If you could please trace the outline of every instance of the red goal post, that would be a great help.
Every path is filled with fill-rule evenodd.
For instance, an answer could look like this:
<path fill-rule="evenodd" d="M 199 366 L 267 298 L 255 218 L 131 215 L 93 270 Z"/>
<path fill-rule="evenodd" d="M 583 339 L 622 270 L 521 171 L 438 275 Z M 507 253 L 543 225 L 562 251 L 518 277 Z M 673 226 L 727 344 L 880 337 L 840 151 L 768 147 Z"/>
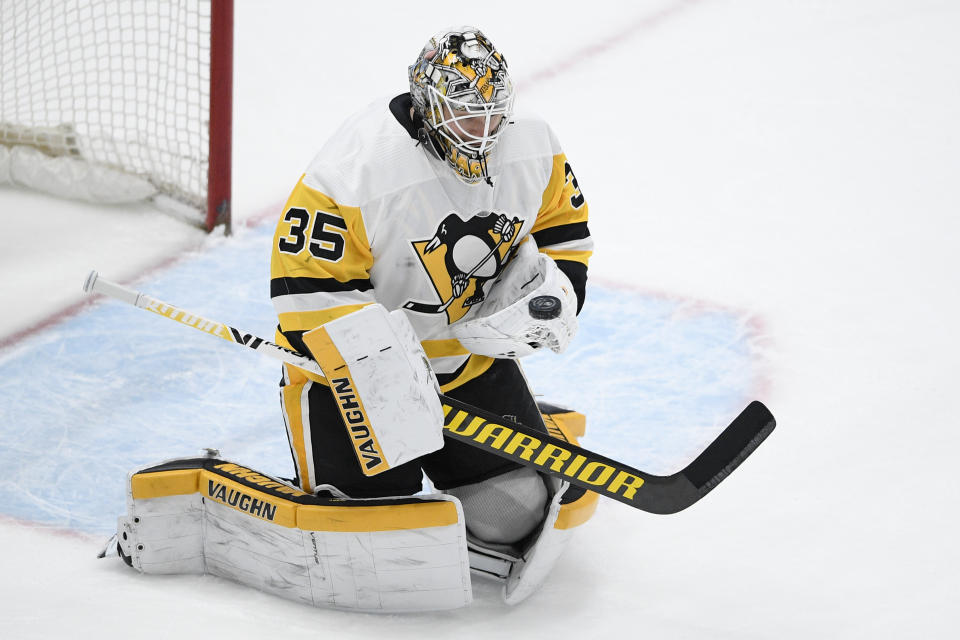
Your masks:
<path fill-rule="evenodd" d="M 231 185 L 233 0 L 1 0 L 0 5 L 0 184 L 11 183 L 69 198 L 110 203 L 146 200 L 210 230 L 221 224 L 229 234 L 231 219 Z"/>

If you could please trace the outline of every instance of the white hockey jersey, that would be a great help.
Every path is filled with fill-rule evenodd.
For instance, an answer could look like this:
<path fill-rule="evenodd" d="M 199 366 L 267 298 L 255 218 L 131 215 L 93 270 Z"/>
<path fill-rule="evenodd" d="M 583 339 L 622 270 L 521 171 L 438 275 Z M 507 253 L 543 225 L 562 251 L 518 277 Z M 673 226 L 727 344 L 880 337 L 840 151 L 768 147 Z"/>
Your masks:
<path fill-rule="evenodd" d="M 572 280 L 582 306 L 591 239 L 587 227 L 588 208 L 570 166 L 548 124 L 535 117 L 516 116 L 489 156 L 490 183 L 468 185 L 415 139 L 412 121 L 406 120 L 409 95 L 374 103 L 345 122 L 312 161 L 286 203 L 274 235 L 271 266 L 271 295 L 279 320 L 277 343 L 306 352 L 301 336 L 306 331 L 375 301 L 390 309 L 405 309 L 445 390 L 458 386 L 484 372 L 493 360 L 467 352 L 450 333 L 450 325 L 470 316 L 473 306 L 484 300 L 515 248 L 530 235 Z M 297 369 L 297 375 L 318 379 L 310 373 Z"/>

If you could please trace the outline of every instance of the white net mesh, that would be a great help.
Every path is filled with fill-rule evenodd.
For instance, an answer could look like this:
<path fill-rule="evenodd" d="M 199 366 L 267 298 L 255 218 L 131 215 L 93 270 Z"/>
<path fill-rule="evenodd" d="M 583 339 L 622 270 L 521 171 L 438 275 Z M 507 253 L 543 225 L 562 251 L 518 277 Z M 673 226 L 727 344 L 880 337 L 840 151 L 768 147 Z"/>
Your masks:
<path fill-rule="evenodd" d="M 51 155 L 67 155 L 140 176 L 150 182 L 158 191 L 202 211 L 206 206 L 209 137 L 210 25 L 210 0 L 1 0 L 0 5 L 0 145 L 32 145 Z"/>

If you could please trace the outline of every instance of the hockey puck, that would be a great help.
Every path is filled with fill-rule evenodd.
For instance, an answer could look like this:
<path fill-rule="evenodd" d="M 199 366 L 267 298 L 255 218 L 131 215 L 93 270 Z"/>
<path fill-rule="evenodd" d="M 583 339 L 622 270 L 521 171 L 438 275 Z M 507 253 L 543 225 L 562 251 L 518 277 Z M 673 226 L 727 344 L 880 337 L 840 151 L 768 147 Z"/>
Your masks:
<path fill-rule="evenodd" d="M 548 320 L 558 318 L 561 312 L 561 302 L 559 298 L 551 295 L 542 295 L 532 298 L 528 305 L 529 313 L 534 319 L 543 320 Z"/>

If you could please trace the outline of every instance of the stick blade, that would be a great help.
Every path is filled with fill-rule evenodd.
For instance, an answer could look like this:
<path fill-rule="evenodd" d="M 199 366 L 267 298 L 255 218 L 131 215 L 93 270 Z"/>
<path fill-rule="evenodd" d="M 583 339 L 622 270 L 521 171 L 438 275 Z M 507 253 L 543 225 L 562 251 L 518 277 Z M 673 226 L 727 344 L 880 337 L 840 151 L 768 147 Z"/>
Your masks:
<path fill-rule="evenodd" d="M 766 439 L 776 426 L 775 418 L 760 401 L 752 401 L 694 461 L 682 470 L 669 476 L 653 476 L 648 478 L 643 488 L 646 493 L 638 507 L 651 513 L 666 515 L 682 511 L 701 499 L 728 476 Z"/>
<path fill-rule="evenodd" d="M 698 457 L 679 473 L 688 480 L 696 491 L 696 501 L 708 493 L 736 469 L 770 434 L 776 426 L 776 420 L 767 407 L 759 401 L 752 401 Z"/>

